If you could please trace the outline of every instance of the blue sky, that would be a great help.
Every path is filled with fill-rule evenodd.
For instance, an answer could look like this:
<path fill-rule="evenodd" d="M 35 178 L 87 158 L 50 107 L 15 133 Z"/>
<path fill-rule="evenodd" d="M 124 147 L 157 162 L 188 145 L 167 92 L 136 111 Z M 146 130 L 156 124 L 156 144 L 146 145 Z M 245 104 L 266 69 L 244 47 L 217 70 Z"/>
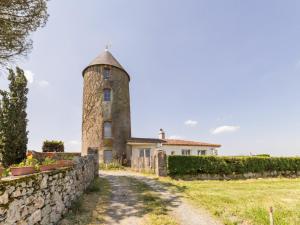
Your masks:
<path fill-rule="evenodd" d="M 107 43 L 112 43 L 111 51 L 131 76 L 130 88 L 131 100 L 132 135 L 140 137 L 156 137 L 160 128 L 164 128 L 168 136 L 223 144 L 220 155 L 231 155 L 255 153 L 269 153 L 273 155 L 300 155 L 300 42 L 300 26 L 299 1 L 235 1 L 203 1 L 189 0 L 183 1 L 151 0 L 107 0 L 63 1 L 51 0 L 49 4 L 49 20 L 46 27 L 33 34 L 34 48 L 30 55 L 25 59 L 18 61 L 18 65 L 33 75 L 33 81 L 29 85 L 30 90 L 28 107 L 29 129 L 29 148 L 39 150 L 44 139 L 60 139 L 65 142 L 67 151 L 80 151 L 82 92 L 82 78 L 81 73 L 85 66 L 102 51 Z M 5 76 L 0 76 L 0 88 L 6 87 Z"/>

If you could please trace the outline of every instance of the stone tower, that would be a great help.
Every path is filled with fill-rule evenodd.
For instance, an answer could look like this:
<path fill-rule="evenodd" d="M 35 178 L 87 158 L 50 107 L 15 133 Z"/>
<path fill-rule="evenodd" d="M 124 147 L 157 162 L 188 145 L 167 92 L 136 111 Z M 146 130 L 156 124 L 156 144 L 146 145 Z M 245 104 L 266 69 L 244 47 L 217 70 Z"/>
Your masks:
<path fill-rule="evenodd" d="M 100 161 L 110 162 L 113 159 L 120 159 L 125 156 L 130 157 L 130 149 L 127 149 L 127 140 L 131 135 L 130 104 L 129 86 L 130 76 L 107 49 L 92 61 L 83 71 L 84 86 L 83 87 L 83 106 L 82 129 L 82 154 L 86 155 L 89 148 L 98 149 L 99 153 Z"/>

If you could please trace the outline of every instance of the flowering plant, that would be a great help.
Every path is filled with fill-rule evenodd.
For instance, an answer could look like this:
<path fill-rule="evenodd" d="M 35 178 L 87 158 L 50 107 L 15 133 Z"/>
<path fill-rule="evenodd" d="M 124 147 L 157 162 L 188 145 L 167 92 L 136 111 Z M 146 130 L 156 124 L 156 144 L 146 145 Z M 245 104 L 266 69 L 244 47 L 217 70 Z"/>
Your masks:
<path fill-rule="evenodd" d="M 24 167 L 33 166 L 33 167 L 37 165 L 38 165 L 38 160 L 33 158 L 33 156 L 32 155 L 28 155 L 26 159 L 21 162 L 21 163 L 13 165 L 13 167 Z"/>

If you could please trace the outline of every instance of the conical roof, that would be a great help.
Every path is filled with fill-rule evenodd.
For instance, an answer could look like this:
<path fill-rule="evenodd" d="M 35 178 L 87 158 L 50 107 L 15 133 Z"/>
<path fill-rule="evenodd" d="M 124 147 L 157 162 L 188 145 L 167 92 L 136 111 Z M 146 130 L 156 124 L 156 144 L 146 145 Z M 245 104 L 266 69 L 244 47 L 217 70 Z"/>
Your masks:
<path fill-rule="evenodd" d="M 129 78 L 129 74 L 127 72 L 117 60 L 106 48 L 104 52 L 103 52 L 99 55 L 83 70 L 83 75 L 85 71 L 85 70 L 91 66 L 96 65 L 110 65 L 118 68 L 124 71 L 128 76 Z"/>

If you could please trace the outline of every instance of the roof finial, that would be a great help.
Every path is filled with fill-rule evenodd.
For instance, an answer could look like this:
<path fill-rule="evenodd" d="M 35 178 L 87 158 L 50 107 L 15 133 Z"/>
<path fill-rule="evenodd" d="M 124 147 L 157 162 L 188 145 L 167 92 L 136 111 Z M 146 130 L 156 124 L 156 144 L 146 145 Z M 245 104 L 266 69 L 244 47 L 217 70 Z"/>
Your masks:
<path fill-rule="evenodd" d="M 105 47 L 105 51 L 109 51 L 107 50 L 112 47 L 110 46 L 112 45 L 110 41 L 109 40 Z"/>

